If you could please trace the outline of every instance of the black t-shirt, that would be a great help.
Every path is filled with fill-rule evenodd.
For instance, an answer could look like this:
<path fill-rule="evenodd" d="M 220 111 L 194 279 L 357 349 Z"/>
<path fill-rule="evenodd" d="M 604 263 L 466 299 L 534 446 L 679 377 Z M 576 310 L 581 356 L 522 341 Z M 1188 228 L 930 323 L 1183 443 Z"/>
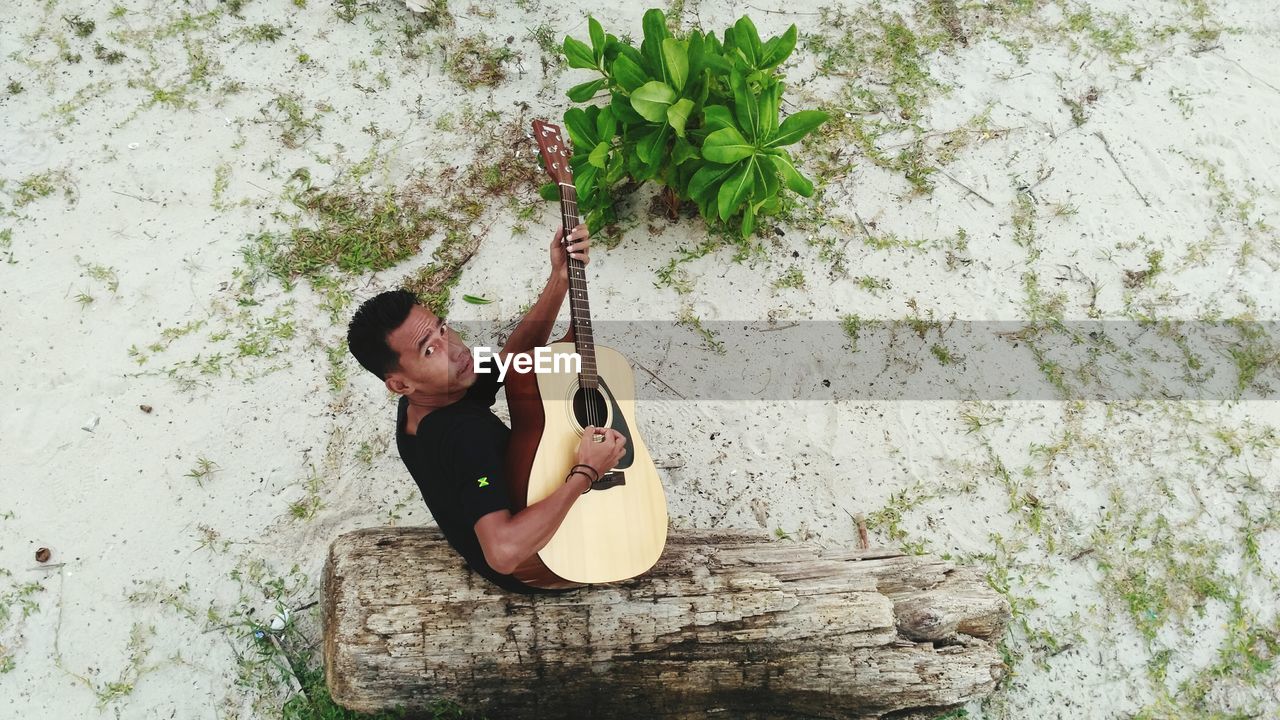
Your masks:
<path fill-rule="evenodd" d="M 550 592 L 525 585 L 512 576 L 498 573 L 488 565 L 474 530 L 475 522 L 489 513 L 510 508 L 504 462 L 510 430 L 490 409 L 495 401 L 498 388 L 497 372 L 491 367 L 488 373 L 477 372 L 475 382 L 459 401 L 432 411 L 422 418 L 414 436 L 405 433 L 408 402 L 405 396 L 400 397 L 397 415 L 397 448 L 402 459 L 419 488 L 434 519 L 448 541 L 474 571 L 505 590 L 525 594 Z"/>

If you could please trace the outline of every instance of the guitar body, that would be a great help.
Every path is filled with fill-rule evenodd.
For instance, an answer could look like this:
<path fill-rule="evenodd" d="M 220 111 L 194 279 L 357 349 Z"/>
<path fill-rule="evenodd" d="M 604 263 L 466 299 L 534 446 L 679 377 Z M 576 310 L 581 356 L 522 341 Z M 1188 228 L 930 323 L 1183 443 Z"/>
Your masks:
<path fill-rule="evenodd" d="M 509 369 L 505 383 L 512 428 L 505 461 L 513 512 L 548 497 L 563 485 L 575 458 L 585 424 L 615 428 L 627 438 L 627 452 L 612 471 L 603 475 L 590 492 L 578 498 L 548 544 L 514 571 L 514 577 L 528 585 L 544 588 L 565 588 L 624 580 L 648 571 L 657 561 L 665 544 L 668 521 L 665 495 L 655 466 L 637 428 L 634 404 L 634 377 L 627 359 L 611 348 L 594 345 L 598 391 L 582 390 L 578 373 L 517 373 Z M 549 346 L 553 353 L 574 353 L 575 344 L 562 340 Z"/>

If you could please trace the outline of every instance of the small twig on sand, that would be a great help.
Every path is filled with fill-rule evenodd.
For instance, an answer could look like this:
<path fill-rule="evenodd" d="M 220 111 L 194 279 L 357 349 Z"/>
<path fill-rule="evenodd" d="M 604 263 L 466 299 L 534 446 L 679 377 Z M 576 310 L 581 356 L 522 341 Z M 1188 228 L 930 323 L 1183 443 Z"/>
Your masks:
<path fill-rule="evenodd" d="M 870 547 L 868 532 L 864 515 L 860 512 L 855 519 L 857 524 L 858 538 L 858 549 L 865 550 Z"/>
<path fill-rule="evenodd" d="M 110 191 L 113 193 L 140 201 L 149 202 L 154 204 L 161 205 L 162 203 L 152 198 L 143 197 L 124 192 L 113 190 Z"/>
<path fill-rule="evenodd" d="M 978 192 L 955 178 L 939 167 L 938 172 L 966 190 L 970 194 L 974 195 L 990 206 L 994 208 L 994 203 Z"/>
<path fill-rule="evenodd" d="M 632 362 L 671 392 L 684 401 L 686 398 L 680 393 L 664 381 L 652 371 L 643 365 L 633 359 Z"/>
<path fill-rule="evenodd" d="M 870 243 L 874 243 L 873 239 L 860 215 L 855 211 L 854 214 L 860 228 L 864 234 L 869 244 Z"/>
<path fill-rule="evenodd" d="M 1280 89 L 1255 75 L 1239 62 L 1231 58 L 1225 56 L 1217 52 L 1213 52 L 1215 56 L 1234 64 L 1252 78 L 1260 83 L 1276 92 L 1280 92 Z"/>
<path fill-rule="evenodd" d="M 1101 140 L 1108 154 L 1116 164 L 1123 176 L 1143 202 L 1145 206 L 1150 207 L 1150 203 L 1147 199 L 1132 181 L 1123 167 L 1112 151 L 1107 140 L 1100 131 L 1092 133 Z"/>
<path fill-rule="evenodd" d="M 774 10 L 762 8 L 749 4 L 746 6 L 753 9 L 767 14 L 794 15 L 819 15 L 822 14 L 818 12 L 798 11 L 794 11 Z"/>
<path fill-rule="evenodd" d="M 788 324 L 775 327 L 766 328 L 762 328 L 759 332 L 767 332 L 783 330 L 792 328 L 797 326 L 801 323 L 795 322 Z"/>
<path fill-rule="evenodd" d="M 1045 181 L 1051 176 L 1054 171 L 1054 167 L 1050 167 L 1048 171 L 1042 176 L 1036 180 L 1036 182 L 1029 186 L 1025 191 L 1029 193 Z"/>

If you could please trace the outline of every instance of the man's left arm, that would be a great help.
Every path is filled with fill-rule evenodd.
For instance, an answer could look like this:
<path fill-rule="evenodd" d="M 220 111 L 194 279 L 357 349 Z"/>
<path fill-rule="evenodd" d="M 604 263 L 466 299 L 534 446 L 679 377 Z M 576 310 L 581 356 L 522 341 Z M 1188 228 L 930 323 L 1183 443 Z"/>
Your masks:
<path fill-rule="evenodd" d="M 585 224 L 578 224 L 565 240 L 563 229 L 557 230 L 552 240 L 550 248 L 552 270 L 547 282 L 537 300 L 513 332 L 500 352 L 504 356 L 512 353 L 532 351 L 536 347 L 546 345 L 568 289 L 568 256 L 588 264 L 589 235 Z"/>

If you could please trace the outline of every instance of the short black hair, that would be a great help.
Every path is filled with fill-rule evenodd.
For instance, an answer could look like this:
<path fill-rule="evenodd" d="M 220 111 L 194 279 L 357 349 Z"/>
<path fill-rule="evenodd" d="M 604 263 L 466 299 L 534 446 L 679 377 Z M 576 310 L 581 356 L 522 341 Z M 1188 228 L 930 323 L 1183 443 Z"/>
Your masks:
<path fill-rule="evenodd" d="M 387 341 L 387 335 L 404 323 L 414 305 L 420 304 L 416 295 L 408 290 L 400 289 L 383 292 L 365 301 L 355 313 L 348 327 L 347 339 L 349 351 L 363 367 L 375 375 L 381 380 L 385 380 L 388 374 L 400 368 L 398 353 L 391 349 Z"/>

